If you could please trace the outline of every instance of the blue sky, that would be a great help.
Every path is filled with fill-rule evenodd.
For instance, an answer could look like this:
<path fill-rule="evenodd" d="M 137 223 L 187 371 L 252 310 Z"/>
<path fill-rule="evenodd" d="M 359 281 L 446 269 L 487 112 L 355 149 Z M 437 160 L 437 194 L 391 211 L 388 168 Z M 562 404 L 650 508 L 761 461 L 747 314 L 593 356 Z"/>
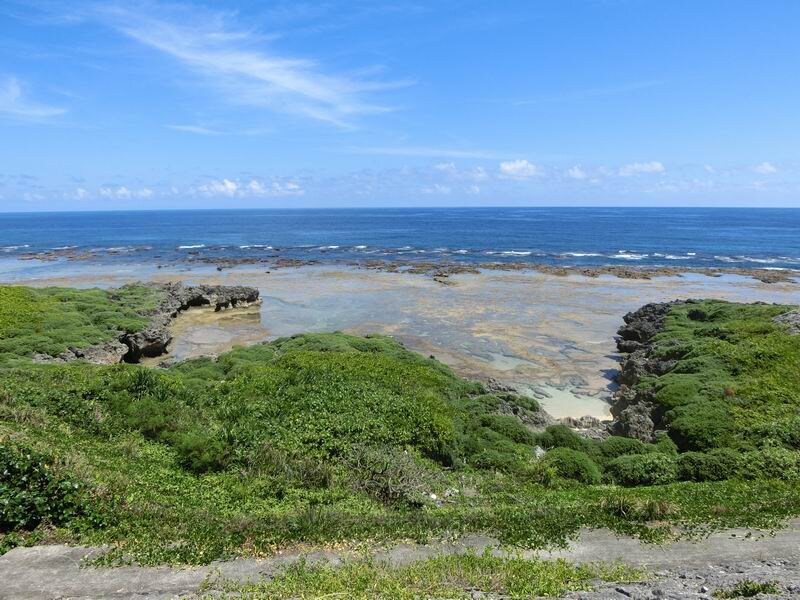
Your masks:
<path fill-rule="evenodd" d="M 800 2 L 793 0 L 612 0 L 267 2 L 90 2 L 1 0 L 0 5 L 0 211 L 295 206 L 587 205 L 800 206 Z"/>

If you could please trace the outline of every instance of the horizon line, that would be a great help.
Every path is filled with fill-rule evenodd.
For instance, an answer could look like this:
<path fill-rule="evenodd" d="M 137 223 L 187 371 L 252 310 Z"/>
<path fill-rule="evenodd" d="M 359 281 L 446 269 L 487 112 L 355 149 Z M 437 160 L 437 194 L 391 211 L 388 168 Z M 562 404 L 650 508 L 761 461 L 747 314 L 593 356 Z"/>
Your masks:
<path fill-rule="evenodd" d="M 0 211 L 0 216 L 9 215 L 62 214 L 120 213 L 195 212 L 233 211 L 274 211 L 335 210 L 407 210 L 446 209 L 469 210 L 492 209 L 636 209 L 648 210 L 669 209 L 756 210 L 800 210 L 800 206 L 754 206 L 748 205 L 730 206 L 708 205 L 672 205 L 650 206 L 626 205 L 442 205 L 425 206 L 390 205 L 388 206 L 336 206 L 268 207 L 244 207 L 184 208 L 143 208 L 82 209 L 72 210 L 22 210 Z"/>

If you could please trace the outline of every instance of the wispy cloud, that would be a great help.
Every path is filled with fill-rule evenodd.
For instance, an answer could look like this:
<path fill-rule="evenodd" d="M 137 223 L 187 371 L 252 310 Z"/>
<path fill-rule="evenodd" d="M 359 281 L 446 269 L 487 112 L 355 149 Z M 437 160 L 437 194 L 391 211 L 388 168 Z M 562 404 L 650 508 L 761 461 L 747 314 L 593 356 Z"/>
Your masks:
<path fill-rule="evenodd" d="M 432 185 L 424 187 L 420 190 L 424 194 L 434 194 L 447 195 L 451 194 L 452 190 L 451 186 L 436 183 Z"/>
<path fill-rule="evenodd" d="M 36 102 L 27 97 L 20 81 L 13 76 L 0 83 L 0 116 L 4 116 L 22 120 L 41 121 L 60 116 L 68 112 L 63 108 L 49 106 Z"/>
<path fill-rule="evenodd" d="M 501 159 L 510 157 L 508 153 L 502 153 L 480 150 L 429 147 L 419 146 L 404 146 L 392 147 L 381 146 L 377 147 L 373 146 L 371 147 L 347 147 L 344 151 L 355 154 L 401 156 L 428 158 L 453 158 L 476 159 Z"/>
<path fill-rule="evenodd" d="M 547 94 L 543 94 L 520 100 L 513 103 L 516 105 L 527 105 L 543 103 L 567 101 L 588 99 L 600 97 L 621 95 L 664 85 L 666 82 L 662 80 L 645 80 L 647 81 L 632 82 L 623 84 L 598 87 Z"/>
<path fill-rule="evenodd" d="M 566 171 L 566 176 L 571 179 L 578 180 L 582 180 L 587 178 L 586 172 L 579 166 L 573 166 Z"/>
<path fill-rule="evenodd" d="M 773 174 L 777 172 L 777 168 L 769 162 L 763 162 L 759 164 L 752 167 L 752 171 L 759 174 Z"/>
<path fill-rule="evenodd" d="M 634 163 L 623 166 L 619 169 L 618 174 L 623 177 L 628 177 L 641 174 L 647 174 L 662 173 L 666 170 L 663 164 L 658 161 L 649 161 L 651 162 Z"/>
<path fill-rule="evenodd" d="M 315 60 L 281 55 L 265 48 L 265 37 L 234 25 L 230 14 L 155 4 L 141 4 L 134 8 L 106 4 L 97 6 L 88 13 L 90 17 L 101 21 L 134 40 L 168 56 L 196 74 L 231 102 L 295 114 L 343 126 L 349 126 L 353 118 L 364 114 L 387 112 L 391 107 L 369 101 L 368 96 L 375 92 L 392 89 L 411 84 L 406 81 L 383 81 L 362 79 L 354 76 L 327 73 Z"/>
<path fill-rule="evenodd" d="M 168 125 L 167 128 L 176 131 L 201 135 L 222 135 L 224 132 L 204 126 L 196 125 Z"/>

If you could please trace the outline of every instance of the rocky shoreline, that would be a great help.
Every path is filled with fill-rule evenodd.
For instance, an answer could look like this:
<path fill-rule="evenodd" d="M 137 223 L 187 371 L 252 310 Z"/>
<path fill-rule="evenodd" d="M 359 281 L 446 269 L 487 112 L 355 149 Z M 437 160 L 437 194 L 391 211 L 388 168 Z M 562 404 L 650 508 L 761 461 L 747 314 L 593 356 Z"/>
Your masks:
<path fill-rule="evenodd" d="M 576 275 L 593 278 L 606 275 L 624 279 L 648 280 L 654 277 L 680 277 L 686 274 L 693 274 L 715 277 L 729 275 L 749 277 L 764 283 L 800 282 L 800 271 L 733 267 L 706 267 L 630 266 L 608 265 L 598 266 L 556 265 L 522 262 L 488 262 L 472 263 L 433 261 L 403 261 L 381 260 L 357 261 L 325 261 L 284 258 L 271 259 L 239 258 L 224 259 L 207 257 L 192 257 L 188 261 L 215 265 L 218 271 L 244 265 L 261 264 L 270 269 L 295 268 L 325 264 L 392 273 L 407 273 L 427 276 L 444 285 L 450 285 L 449 277 L 461 274 L 478 274 L 484 271 L 512 272 L 519 271 L 528 271 L 559 276 Z"/>
<path fill-rule="evenodd" d="M 688 300 L 647 304 L 635 311 L 627 313 L 623 318 L 625 324 L 618 330 L 617 349 L 625 355 L 621 362 L 621 369 L 616 378 L 619 387 L 614 394 L 611 412 L 614 418 L 610 428 L 611 434 L 632 437 L 648 443 L 653 441 L 656 431 L 660 428 L 663 417 L 652 397 L 652 391 L 637 390 L 636 387 L 642 377 L 663 375 L 674 366 L 674 361 L 662 360 L 652 357 L 652 338 L 663 328 L 664 320 L 674 305 L 693 301 Z"/>
<path fill-rule="evenodd" d="M 203 285 L 189 286 L 180 282 L 163 284 L 150 283 L 133 285 L 141 285 L 157 289 L 163 296 L 157 307 L 149 317 L 149 324 L 140 331 L 132 333 L 121 333 L 117 339 L 85 348 L 71 348 L 55 357 L 43 354 L 33 355 L 36 362 L 67 362 L 75 360 L 82 360 L 97 364 L 116 364 L 121 362 L 136 363 L 144 357 L 155 357 L 164 354 L 172 338 L 170 327 L 171 323 L 180 313 L 193 307 L 212 306 L 217 311 L 233 308 L 241 308 L 261 304 L 258 288 L 243 286 Z"/>
<path fill-rule="evenodd" d="M 609 265 L 589 266 L 552 264 L 529 262 L 513 262 L 487 261 L 474 263 L 448 260 L 400 260 L 378 259 L 369 260 L 325 259 L 302 259 L 271 254 L 267 256 L 203 256 L 199 251 L 189 251 L 185 257 L 185 263 L 213 265 L 219 271 L 245 265 L 259 265 L 269 269 L 294 268 L 315 265 L 329 265 L 397 273 L 419 274 L 428 276 L 445 285 L 449 284 L 448 277 L 459 274 L 475 274 L 485 271 L 532 271 L 560 276 L 577 275 L 594 278 L 605 275 L 626 279 L 649 279 L 656 277 L 694 274 L 716 277 L 727 275 L 750 277 L 764 283 L 800 283 L 800 270 L 738 267 L 692 267 Z M 100 259 L 104 257 L 132 256 L 141 251 L 148 251 L 148 246 L 125 250 L 91 250 L 72 248 L 65 248 L 20 254 L 18 259 L 51 262 L 60 260 L 86 262 Z M 159 269 L 167 266 L 162 264 L 156 264 Z"/>
<path fill-rule="evenodd" d="M 657 432 L 663 429 L 664 409 L 654 402 L 652 390 L 637 389 L 637 385 L 643 377 L 656 377 L 666 374 L 675 366 L 676 361 L 654 356 L 652 339 L 663 329 L 665 318 L 675 305 L 690 305 L 701 301 L 690 299 L 647 304 L 623 317 L 625 324 L 618 330 L 617 349 L 624 355 L 621 361 L 621 369 L 616 378 L 619 387 L 614 394 L 611 412 L 614 419 L 608 428 L 612 434 L 636 438 L 645 442 L 653 441 Z M 783 326 L 790 335 L 800 335 L 800 309 L 776 316 L 774 321 Z"/>

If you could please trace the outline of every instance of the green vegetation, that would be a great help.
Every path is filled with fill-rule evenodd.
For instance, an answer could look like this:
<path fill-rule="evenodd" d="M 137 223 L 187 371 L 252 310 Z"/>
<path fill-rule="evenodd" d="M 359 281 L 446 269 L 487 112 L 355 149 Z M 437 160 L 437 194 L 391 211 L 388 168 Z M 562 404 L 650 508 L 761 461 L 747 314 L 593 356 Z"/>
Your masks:
<path fill-rule="evenodd" d="M 731 588 L 727 590 L 716 590 L 713 597 L 718 598 L 730 599 L 741 598 L 749 598 L 758 596 L 761 594 L 769 594 L 773 595 L 781 592 L 776 582 L 758 582 L 746 579 L 741 581 Z"/>
<path fill-rule="evenodd" d="M 79 290 L 66 288 L 51 288 L 39 289 L 11 286 L 0 286 L 0 364 L 29 357 L 35 352 L 55 356 L 72 347 L 83 348 L 114 339 L 121 333 L 141 330 L 148 322 L 146 315 L 154 310 L 160 298 L 160 294 L 155 288 L 132 285 L 109 291 L 94 289 Z"/>
<path fill-rule="evenodd" d="M 412 600 L 420 598 L 472 598 L 472 589 L 514 599 L 561 595 L 568 591 L 590 590 L 594 581 L 632 582 L 645 579 L 642 572 L 620 565 L 574 565 L 562 560 L 548 561 L 501 558 L 484 555 L 467 554 L 433 558 L 404 567 L 393 568 L 381 563 L 366 561 L 352 561 L 336 567 L 325 565 L 310 566 L 302 562 L 287 568 L 272 579 L 257 583 L 239 584 L 228 584 L 222 597 L 270 599 L 304 599 L 342 596 L 353 599 Z"/>
<path fill-rule="evenodd" d="M 800 512 L 796 389 L 781 382 L 775 390 L 762 390 L 764 418 L 739 399 L 756 371 L 738 371 L 723 382 L 739 391 L 723 397 L 735 423 L 726 435 L 733 445 L 678 451 L 672 430 L 651 445 L 620 437 L 591 441 L 560 425 L 533 433 L 513 414 L 537 411 L 534 400 L 486 391 L 479 383 L 462 380 L 439 362 L 410 352 L 391 339 L 330 334 L 300 335 L 226 353 L 217 360 L 195 359 L 164 369 L 149 369 L 138 365 L 34 364 L 14 345 L 19 340 L 27 350 L 33 326 L 14 307 L 51 326 L 37 331 L 41 348 L 62 349 L 68 328 L 55 326 L 55 314 L 107 336 L 129 327 L 157 301 L 139 288 L 101 293 L 1 288 L 13 304 L 0 308 L 6 333 L 0 356 L 0 549 L 48 540 L 112 546 L 98 564 L 128 562 L 202 564 L 221 557 L 262 555 L 299 542 L 315 544 L 407 539 L 420 540 L 483 531 L 510 545 L 537 547 L 563 544 L 583 526 L 604 527 L 656 541 L 672 534 L 676 525 L 693 534 L 724 526 L 771 527 Z M 771 326 L 767 317 L 779 309 L 765 306 L 757 325 L 740 326 L 786 352 L 797 352 L 797 342 Z M 394 585 L 398 578 L 418 576 L 375 571 L 364 590 Z M 323 570 L 301 585 L 334 586 L 338 577 Z M 420 586 L 445 585 L 433 572 Z M 699 353 L 685 358 L 707 363 L 718 358 Z M 548 450 L 543 459 L 536 459 L 536 445 Z M 511 580 L 496 584 L 515 594 Z M 552 567 L 539 565 L 543 582 Z M 491 567 L 513 571 L 515 562 Z M 354 566 L 353 578 L 369 568 Z M 765 341 L 741 342 L 761 348 Z"/>
<path fill-rule="evenodd" d="M 711 300 L 674 306 L 666 320 L 664 329 L 655 338 L 654 355 L 663 360 L 676 360 L 674 367 L 666 374 L 640 382 L 639 388 L 653 391 L 654 400 L 663 408 L 669 433 L 680 449 L 703 452 L 716 448 L 732 448 L 745 452 L 773 444 L 800 450 L 800 367 L 800 336 L 790 336 L 771 320 L 791 307 L 760 304 L 744 305 Z"/>

